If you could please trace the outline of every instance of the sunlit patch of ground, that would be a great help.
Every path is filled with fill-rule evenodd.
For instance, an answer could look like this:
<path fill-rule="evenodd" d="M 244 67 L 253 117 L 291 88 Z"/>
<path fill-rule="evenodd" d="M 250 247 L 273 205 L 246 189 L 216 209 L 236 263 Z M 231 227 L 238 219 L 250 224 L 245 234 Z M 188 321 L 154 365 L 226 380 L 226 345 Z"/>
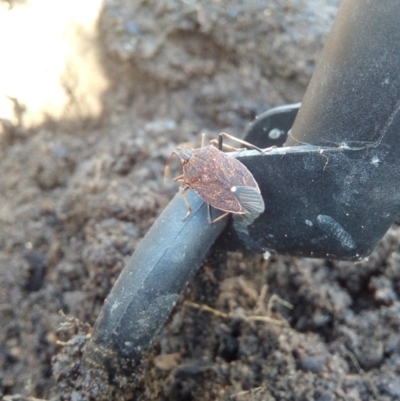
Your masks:
<path fill-rule="evenodd" d="M 96 40 L 97 24 L 102 2 L 98 0 L 87 0 L 83 2 L 78 0 L 61 1 L 47 0 L 32 0 L 18 3 L 0 2 L 0 118 L 5 119 L 16 125 L 22 124 L 26 127 L 40 124 L 49 117 L 54 119 L 96 117 L 101 111 L 100 96 L 107 87 L 107 81 L 98 62 Z"/>

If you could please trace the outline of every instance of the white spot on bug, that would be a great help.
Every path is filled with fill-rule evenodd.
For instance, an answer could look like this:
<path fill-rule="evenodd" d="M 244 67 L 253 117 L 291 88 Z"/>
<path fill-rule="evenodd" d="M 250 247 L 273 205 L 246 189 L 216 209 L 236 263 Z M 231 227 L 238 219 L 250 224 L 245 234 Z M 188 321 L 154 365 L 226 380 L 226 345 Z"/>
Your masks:
<path fill-rule="evenodd" d="M 350 249 L 354 249 L 356 245 L 350 234 L 346 231 L 344 229 L 338 222 L 331 217 L 326 215 L 318 215 L 317 220 L 319 227 L 329 235 L 341 243 L 343 247 Z"/>
<path fill-rule="evenodd" d="M 372 157 L 371 164 L 372 164 L 377 167 L 379 166 L 379 164 L 381 161 L 379 157 L 375 155 L 375 156 Z"/>
<path fill-rule="evenodd" d="M 236 186 L 233 186 L 230 188 L 231 192 L 236 192 L 237 189 Z"/>
<path fill-rule="evenodd" d="M 309 226 L 313 226 L 313 224 L 310 220 L 306 219 L 305 222 L 305 224 Z"/>

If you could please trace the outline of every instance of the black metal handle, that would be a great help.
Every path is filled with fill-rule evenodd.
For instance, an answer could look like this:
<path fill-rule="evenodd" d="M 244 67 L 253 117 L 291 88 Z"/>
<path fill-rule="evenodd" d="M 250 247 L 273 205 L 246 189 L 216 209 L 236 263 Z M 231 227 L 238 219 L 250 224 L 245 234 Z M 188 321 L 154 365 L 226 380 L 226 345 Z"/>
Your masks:
<path fill-rule="evenodd" d="M 225 218 L 211 225 L 207 219 L 207 206 L 192 190 L 187 195 L 192 208 L 192 214 L 182 222 L 187 210 L 184 202 L 179 192 L 159 217 L 143 239 L 119 277 L 107 299 L 97 320 L 86 354 L 87 361 L 107 366 L 120 366 L 122 360 L 129 361 L 134 364 L 140 361 L 143 352 L 147 350 L 169 316 L 179 296 L 193 272 L 198 268 L 208 251 L 227 223 Z"/>

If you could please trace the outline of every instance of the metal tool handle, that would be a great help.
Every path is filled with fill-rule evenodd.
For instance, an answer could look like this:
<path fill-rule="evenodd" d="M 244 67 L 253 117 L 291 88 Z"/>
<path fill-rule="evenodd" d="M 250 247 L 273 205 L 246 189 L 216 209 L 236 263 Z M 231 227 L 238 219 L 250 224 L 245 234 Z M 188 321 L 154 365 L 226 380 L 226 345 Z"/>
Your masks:
<path fill-rule="evenodd" d="M 121 360 L 126 360 L 134 364 L 140 361 L 143 352 L 149 348 L 156 335 L 164 325 L 190 277 L 203 261 L 208 251 L 227 223 L 226 218 L 211 225 L 207 219 L 207 206 L 192 190 L 186 195 L 192 207 L 192 214 L 182 222 L 187 210 L 184 202 L 179 192 L 159 217 L 143 239 L 119 277 L 104 304 L 93 331 L 92 337 L 86 351 L 86 361 L 106 366 L 121 366 Z"/>
<path fill-rule="evenodd" d="M 399 77 L 400 55 L 400 2 L 396 0 L 377 1 L 373 0 L 342 0 L 334 24 L 325 44 L 320 59 L 314 72 L 291 132 L 292 136 L 285 144 L 289 146 L 305 143 L 321 146 L 358 148 L 378 145 L 382 137 L 389 128 L 400 108 L 400 81 Z"/>

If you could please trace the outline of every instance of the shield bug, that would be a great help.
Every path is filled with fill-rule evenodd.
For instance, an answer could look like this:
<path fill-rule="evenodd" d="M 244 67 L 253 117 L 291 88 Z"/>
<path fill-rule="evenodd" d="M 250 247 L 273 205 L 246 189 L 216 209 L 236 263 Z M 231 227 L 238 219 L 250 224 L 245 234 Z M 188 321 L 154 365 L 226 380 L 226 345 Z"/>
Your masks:
<path fill-rule="evenodd" d="M 188 189 L 194 190 L 208 205 L 208 218 L 210 223 L 214 223 L 231 213 L 238 214 L 261 214 L 265 208 L 263 199 L 258 185 L 250 171 L 239 161 L 229 154 L 222 152 L 223 138 L 229 138 L 261 152 L 266 151 L 222 132 L 219 137 L 219 141 L 212 141 L 209 146 L 204 146 L 204 134 L 201 148 L 191 149 L 178 147 L 169 158 L 165 170 L 165 182 L 169 174 L 169 165 L 174 155 L 178 156 L 183 168 L 183 174 L 175 178 L 174 182 L 182 182 L 180 190 L 188 210 L 184 220 L 191 214 L 191 207 L 185 195 Z M 212 221 L 211 218 L 210 206 L 226 212 Z M 212 144 L 218 142 L 218 148 Z M 228 148 L 238 150 L 224 144 Z"/>

